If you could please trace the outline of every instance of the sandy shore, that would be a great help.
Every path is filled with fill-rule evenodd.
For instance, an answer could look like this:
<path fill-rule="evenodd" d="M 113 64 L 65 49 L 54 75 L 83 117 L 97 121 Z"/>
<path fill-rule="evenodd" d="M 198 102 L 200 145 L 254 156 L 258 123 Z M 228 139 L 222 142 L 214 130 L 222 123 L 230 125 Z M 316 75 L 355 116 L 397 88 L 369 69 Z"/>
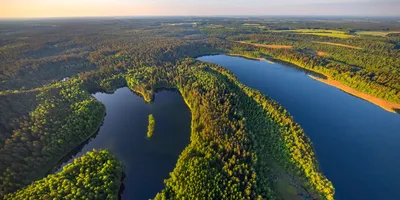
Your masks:
<path fill-rule="evenodd" d="M 335 87 L 345 92 L 372 103 L 380 107 L 389 112 L 393 113 L 397 113 L 396 110 L 400 112 L 400 103 L 391 102 L 362 92 L 360 92 L 331 78 L 328 77 L 327 79 L 319 78 L 311 75 L 307 75 L 312 78 L 314 78 L 313 79 Z M 237 56 L 250 59 L 268 61 L 267 59 L 263 58 L 252 58 L 248 57 L 238 54 L 228 54 L 231 56 Z"/>
<path fill-rule="evenodd" d="M 389 112 L 396 113 L 396 109 L 400 111 L 400 104 L 398 103 L 391 102 L 380 98 L 375 97 L 371 95 L 360 92 L 335 80 L 331 79 L 333 78 L 324 79 L 309 75 L 313 79 L 335 87 L 340 89 L 345 92 L 365 100 L 370 102 L 384 109 Z"/>

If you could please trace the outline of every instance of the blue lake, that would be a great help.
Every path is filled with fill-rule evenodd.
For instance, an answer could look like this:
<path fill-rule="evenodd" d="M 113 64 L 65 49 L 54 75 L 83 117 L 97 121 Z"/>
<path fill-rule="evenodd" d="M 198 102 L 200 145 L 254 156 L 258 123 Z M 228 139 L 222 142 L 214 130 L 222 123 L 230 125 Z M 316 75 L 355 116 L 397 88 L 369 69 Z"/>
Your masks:
<path fill-rule="evenodd" d="M 232 71 L 242 83 L 261 92 L 275 100 L 285 107 L 302 127 L 313 143 L 322 171 L 333 184 L 336 190 L 335 198 L 341 200 L 369 200 L 383 199 L 388 200 L 400 199 L 400 115 L 388 112 L 373 104 L 346 93 L 336 88 L 317 81 L 309 77 L 307 73 L 294 67 L 279 63 L 271 63 L 223 55 L 203 56 L 197 60 L 218 64 Z"/>
<path fill-rule="evenodd" d="M 154 198 L 156 194 L 165 188 L 164 179 L 169 178 L 169 174 L 174 168 L 180 154 L 189 143 L 190 133 L 191 114 L 182 97 L 178 92 L 172 91 L 163 91 L 156 93 L 154 102 L 148 103 L 125 87 L 117 90 L 112 94 L 100 93 L 94 94 L 94 97 L 106 106 L 106 113 L 103 123 L 98 132 L 93 138 L 86 142 L 65 158 L 64 164 L 71 162 L 76 158 L 93 149 L 107 149 L 115 155 L 122 162 L 126 176 L 123 182 L 124 186 L 121 196 L 122 199 L 147 199 Z M 149 139 L 146 138 L 147 134 L 148 118 L 148 114 L 153 114 L 155 119 L 155 128 L 153 136 Z"/>

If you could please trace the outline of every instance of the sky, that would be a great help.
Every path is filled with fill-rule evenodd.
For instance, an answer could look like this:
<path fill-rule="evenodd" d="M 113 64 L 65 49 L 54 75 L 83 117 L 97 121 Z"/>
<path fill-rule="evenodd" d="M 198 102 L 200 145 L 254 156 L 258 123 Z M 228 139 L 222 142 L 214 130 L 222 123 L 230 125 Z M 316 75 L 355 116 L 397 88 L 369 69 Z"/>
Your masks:
<path fill-rule="evenodd" d="M 400 0 L 0 0 L 0 18 L 35 18 L 58 17 L 120 16 L 205 16 L 228 15 L 326 15 L 367 16 L 400 16 Z"/>

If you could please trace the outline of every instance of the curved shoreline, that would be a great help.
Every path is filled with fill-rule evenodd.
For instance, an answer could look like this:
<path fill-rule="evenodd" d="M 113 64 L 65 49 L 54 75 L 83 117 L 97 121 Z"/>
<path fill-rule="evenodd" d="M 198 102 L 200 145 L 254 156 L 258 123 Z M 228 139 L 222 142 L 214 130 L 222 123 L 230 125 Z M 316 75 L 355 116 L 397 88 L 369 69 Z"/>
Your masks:
<path fill-rule="evenodd" d="M 354 89 L 349 86 L 343 84 L 331 78 L 324 79 L 316 77 L 312 75 L 307 75 L 311 78 L 326 84 L 337 88 L 347 93 L 367 101 L 376 105 L 389 112 L 394 113 L 399 112 L 395 110 L 400 110 L 400 104 L 392 102 L 361 92 Z"/>
<path fill-rule="evenodd" d="M 103 116 L 102 114 L 101 120 L 98 125 L 97 128 L 82 141 L 74 147 L 71 149 L 61 157 L 57 161 L 50 165 L 51 167 L 50 169 L 46 170 L 47 172 L 45 176 L 43 177 L 45 177 L 50 174 L 54 173 L 63 168 L 63 164 L 69 160 L 71 159 L 66 160 L 65 158 L 72 152 L 81 145 L 92 138 L 100 129 L 103 124 L 106 114 L 106 109 L 104 109 Z M 60 165 L 56 170 L 55 168 L 59 163 Z M 96 101 L 98 101 L 97 98 Z"/>
<path fill-rule="evenodd" d="M 320 78 L 314 75 L 310 74 L 308 74 L 309 77 L 313 79 L 334 87 L 335 87 L 347 93 L 364 100 L 374 104 L 389 112 L 393 113 L 397 113 L 400 114 L 400 103 L 391 102 L 359 91 L 349 86 L 345 85 L 334 79 L 322 74 L 318 72 L 312 71 L 308 69 L 287 62 L 274 58 L 270 59 L 278 62 L 281 63 L 286 63 L 313 73 L 319 74 L 325 77 L 326 78 Z M 243 55 L 237 54 L 227 54 L 230 56 L 236 56 L 248 59 L 263 61 L 269 61 L 265 58 L 251 58 Z"/>
<path fill-rule="evenodd" d="M 400 114 L 400 103 L 393 102 L 362 92 L 359 91 L 336 80 L 323 74 L 322 75 L 326 77 L 326 79 L 317 77 L 312 75 L 309 75 L 309 77 L 313 78 L 313 79 L 324 83 L 337 88 L 347 93 L 367 101 L 376 105 L 387 111 L 392 113 L 396 113 Z M 247 42 L 245 42 L 235 41 L 239 43 L 251 45 L 257 47 L 263 47 L 263 45 L 262 44 L 258 44 Z M 286 63 L 285 61 L 272 57 L 274 61 L 276 61 Z M 231 54 L 229 55 L 236 56 L 240 56 L 245 58 L 247 57 L 239 54 Z M 311 71 L 311 70 L 296 65 L 296 68 L 297 67 Z M 265 58 L 259 58 L 255 60 L 265 60 Z M 314 73 L 321 74 L 320 72 L 316 72 Z M 253 59 L 255 58 L 251 58 L 249 59 Z"/>
<path fill-rule="evenodd" d="M 239 57 L 252 60 L 264 61 L 268 60 L 265 58 L 259 57 L 261 58 L 251 57 L 239 54 L 226 54 L 230 56 Z M 218 54 L 221 55 L 225 55 L 223 54 Z"/>

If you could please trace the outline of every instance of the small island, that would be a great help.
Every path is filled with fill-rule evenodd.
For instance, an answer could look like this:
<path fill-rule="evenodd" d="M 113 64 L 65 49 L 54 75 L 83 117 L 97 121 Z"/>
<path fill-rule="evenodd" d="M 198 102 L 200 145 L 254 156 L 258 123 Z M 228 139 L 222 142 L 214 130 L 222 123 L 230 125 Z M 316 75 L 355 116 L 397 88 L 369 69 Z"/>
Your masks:
<path fill-rule="evenodd" d="M 155 120 L 153 114 L 150 114 L 148 117 L 148 126 L 147 137 L 149 140 L 152 136 L 154 132 L 155 122 Z"/>

